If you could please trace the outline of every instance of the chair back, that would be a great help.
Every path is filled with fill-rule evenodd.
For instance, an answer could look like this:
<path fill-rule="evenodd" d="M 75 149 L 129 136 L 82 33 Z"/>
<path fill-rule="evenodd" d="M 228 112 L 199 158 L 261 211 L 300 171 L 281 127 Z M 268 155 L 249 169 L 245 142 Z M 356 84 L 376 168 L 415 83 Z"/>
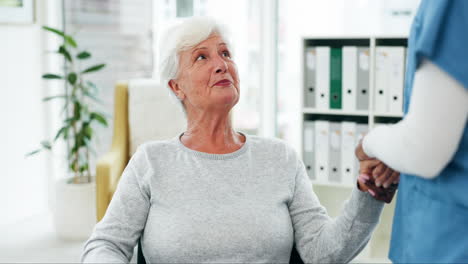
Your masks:
<path fill-rule="evenodd" d="M 186 126 L 186 118 L 181 108 L 175 100 L 171 98 L 169 88 L 164 87 L 152 79 L 134 79 L 129 81 L 128 86 L 128 111 L 129 133 L 129 157 L 134 154 L 139 145 L 147 141 L 154 140 L 161 140 L 170 139 L 176 136 L 185 130 Z"/>

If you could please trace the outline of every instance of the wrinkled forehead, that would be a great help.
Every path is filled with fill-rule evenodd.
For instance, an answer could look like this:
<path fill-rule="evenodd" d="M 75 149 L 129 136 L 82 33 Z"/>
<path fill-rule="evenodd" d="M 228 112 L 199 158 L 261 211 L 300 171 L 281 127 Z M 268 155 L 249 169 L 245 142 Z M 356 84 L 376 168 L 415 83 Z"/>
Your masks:
<path fill-rule="evenodd" d="M 187 48 L 187 50 L 191 51 L 203 48 L 213 48 L 221 46 L 228 47 L 229 47 L 228 43 L 220 34 L 216 33 L 212 33 L 209 37 L 199 43 L 194 46 Z"/>

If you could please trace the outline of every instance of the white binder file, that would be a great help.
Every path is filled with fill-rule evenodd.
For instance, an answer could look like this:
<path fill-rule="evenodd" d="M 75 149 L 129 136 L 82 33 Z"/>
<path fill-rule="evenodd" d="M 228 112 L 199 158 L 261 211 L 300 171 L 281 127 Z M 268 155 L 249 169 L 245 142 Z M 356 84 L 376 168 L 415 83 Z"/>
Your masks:
<path fill-rule="evenodd" d="M 358 51 L 357 47 L 351 46 L 344 46 L 342 49 L 343 58 L 342 67 L 342 93 L 343 103 L 342 107 L 343 111 L 356 111 L 357 96 L 356 98 L 357 87 L 358 65 Z"/>
<path fill-rule="evenodd" d="M 357 95 L 356 93 L 357 101 L 356 106 L 357 110 L 362 110 L 366 111 L 369 110 L 369 91 L 370 79 L 369 75 L 370 63 L 370 52 L 368 47 L 358 47 L 358 59 L 357 82 Z"/>
<path fill-rule="evenodd" d="M 315 122 L 311 121 L 306 121 L 304 122 L 303 147 L 303 161 L 308 175 L 311 180 L 315 180 L 315 157 L 314 152 L 315 146 L 314 141 L 315 143 L 315 135 L 314 137 L 315 128 L 314 126 Z"/>
<path fill-rule="evenodd" d="M 335 122 L 330 122 L 330 134 L 329 139 L 330 137 L 329 152 L 329 176 L 328 178 L 329 182 L 341 183 L 342 179 L 341 174 L 341 138 L 342 134 L 341 129 L 341 123 Z"/>
<path fill-rule="evenodd" d="M 316 94 L 316 52 L 314 47 L 307 47 L 305 50 L 304 73 L 304 107 L 316 108 L 316 98 L 315 100 Z"/>
<path fill-rule="evenodd" d="M 329 108 L 330 81 L 330 47 L 316 47 L 316 56 L 317 61 L 316 76 L 316 90 L 317 88 L 316 97 L 316 105 L 317 109 L 324 110 L 328 110 Z"/>
<path fill-rule="evenodd" d="M 384 114 L 388 113 L 389 74 L 389 65 L 390 55 L 391 51 L 388 49 L 392 47 L 385 47 L 381 46 L 376 48 L 375 80 L 374 103 L 374 109 L 377 114 Z"/>
<path fill-rule="evenodd" d="M 356 128 L 357 124 L 354 122 L 342 122 L 341 152 L 341 167 L 342 183 L 348 185 L 352 185 L 356 183 L 357 176 L 358 174 L 355 167 L 356 159 L 355 154 Z"/>
<path fill-rule="evenodd" d="M 403 111 L 403 89 L 404 85 L 405 63 L 405 47 L 393 47 L 387 51 L 390 53 L 389 65 L 389 69 L 388 73 L 390 77 L 389 78 L 389 113 L 396 115 L 401 115 Z"/>
<path fill-rule="evenodd" d="M 356 135 L 355 142 L 355 146 L 357 146 L 360 141 L 361 141 L 368 132 L 369 130 L 369 126 L 366 124 L 357 124 L 356 129 Z M 356 175 L 359 175 L 360 168 L 358 159 L 356 157 L 355 161 Z"/>
<path fill-rule="evenodd" d="M 315 175 L 317 182 L 326 183 L 328 178 L 329 158 L 329 121 L 315 121 L 315 153 L 316 153 L 315 158 L 316 163 L 315 164 Z"/>

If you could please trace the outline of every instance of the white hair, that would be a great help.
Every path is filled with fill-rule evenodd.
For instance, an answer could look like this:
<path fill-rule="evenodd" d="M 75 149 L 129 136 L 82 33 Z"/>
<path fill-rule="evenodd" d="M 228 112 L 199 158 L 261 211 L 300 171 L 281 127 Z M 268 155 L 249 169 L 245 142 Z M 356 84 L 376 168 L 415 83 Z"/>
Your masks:
<path fill-rule="evenodd" d="M 192 48 L 208 38 L 213 34 L 220 35 L 230 48 L 229 42 L 227 28 L 211 18 L 207 17 L 191 17 L 185 19 L 174 25 L 168 27 L 160 36 L 158 46 L 158 65 L 159 77 L 163 87 L 169 89 L 171 97 L 183 107 L 181 108 L 185 111 L 181 101 L 177 97 L 168 84 L 169 81 L 176 78 L 179 70 L 179 52 Z"/>

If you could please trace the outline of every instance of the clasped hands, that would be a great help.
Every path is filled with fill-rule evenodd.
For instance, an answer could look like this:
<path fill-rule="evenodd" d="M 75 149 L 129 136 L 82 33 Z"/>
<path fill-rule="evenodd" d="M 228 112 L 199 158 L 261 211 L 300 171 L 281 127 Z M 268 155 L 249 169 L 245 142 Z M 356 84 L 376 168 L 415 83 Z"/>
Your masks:
<path fill-rule="evenodd" d="M 362 145 L 362 139 L 356 148 L 355 153 L 359 161 L 360 165 L 358 181 L 359 187 L 361 191 L 370 193 L 375 199 L 389 203 L 391 202 L 398 186 L 400 175 L 400 173 L 390 168 L 379 160 L 367 156 L 364 151 Z"/>

